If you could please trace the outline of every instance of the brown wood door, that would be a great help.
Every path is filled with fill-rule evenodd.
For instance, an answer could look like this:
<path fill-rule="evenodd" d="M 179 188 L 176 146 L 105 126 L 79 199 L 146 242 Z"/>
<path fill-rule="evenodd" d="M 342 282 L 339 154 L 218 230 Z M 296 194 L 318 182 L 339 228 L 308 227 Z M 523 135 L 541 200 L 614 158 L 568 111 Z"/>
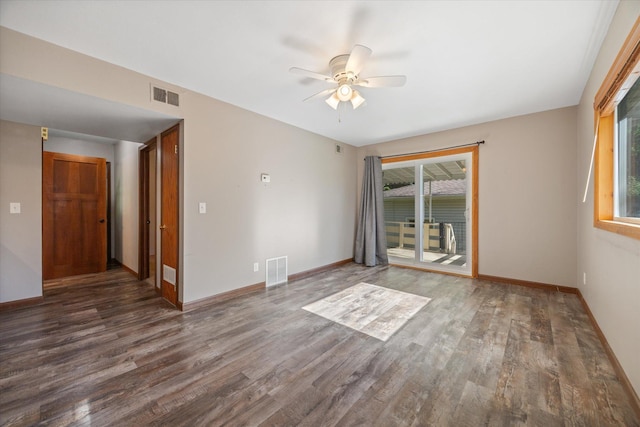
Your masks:
<path fill-rule="evenodd" d="M 75 275 L 106 271 L 106 187 L 106 159 L 47 152 L 43 152 L 43 276 L 45 280 Z"/>
<path fill-rule="evenodd" d="M 161 291 L 162 297 L 172 304 L 177 305 L 178 268 L 179 234 L 179 226 L 178 213 L 179 201 L 178 194 L 179 124 L 161 134 L 161 223 L 160 227 L 161 231 Z"/>

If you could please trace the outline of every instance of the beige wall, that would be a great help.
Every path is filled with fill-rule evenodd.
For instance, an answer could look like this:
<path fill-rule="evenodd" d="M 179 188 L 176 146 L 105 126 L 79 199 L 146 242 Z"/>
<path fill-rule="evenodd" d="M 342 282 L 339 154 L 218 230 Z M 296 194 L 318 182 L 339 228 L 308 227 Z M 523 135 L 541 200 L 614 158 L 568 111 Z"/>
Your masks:
<path fill-rule="evenodd" d="M 63 153 L 84 156 L 103 158 L 108 162 L 114 164 L 114 144 L 86 141 L 79 139 L 74 139 L 66 137 L 49 136 L 48 140 L 43 143 L 43 150 L 49 152 Z"/>
<path fill-rule="evenodd" d="M 574 243 L 576 239 L 575 215 L 576 167 L 575 148 L 576 108 L 566 108 L 497 121 L 360 148 L 358 154 L 358 177 L 362 177 L 363 159 L 367 154 L 383 156 L 416 152 L 459 145 L 484 140 L 485 144 L 479 147 L 479 273 L 489 275 L 566 286 L 575 286 L 576 251 Z"/>
<path fill-rule="evenodd" d="M 139 208 L 139 177 L 138 173 L 139 153 L 139 148 L 142 144 L 126 141 L 118 141 L 114 147 L 115 156 L 114 173 L 114 194 L 115 224 L 114 230 L 115 240 L 115 258 L 125 266 L 134 272 L 138 272 Z"/>
<path fill-rule="evenodd" d="M 179 93 L 184 91 L 180 88 L 169 84 L 115 65 L 104 62 L 14 31 L 0 26 L 0 73 L 37 82 L 112 101 L 163 113 L 172 116 L 179 114 L 180 109 L 169 105 L 150 101 L 150 83 L 155 83 L 169 90 Z"/>
<path fill-rule="evenodd" d="M 0 302 L 4 302 L 42 296 L 42 230 L 41 213 L 42 209 L 41 162 L 42 162 L 40 128 L 6 121 L 0 121 Z M 21 214 L 8 213 L 11 201 L 21 203 Z"/>
<path fill-rule="evenodd" d="M 162 82 L 155 82 L 182 95 L 180 109 L 149 101 L 149 85 L 153 79 L 0 27 L 0 72 L 6 74 L 138 107 L 184 117 L 181 161 L 182 267 L 180 271 L 183 279 L 182 302 L 188 302 L 264 281 L 264 263 L 267 258 L 289 255 L 289 273 L 293 274 L 352 257 L 356 200 L 355 149 L 345 144 L 342 156 L 334 153 L 334 141 Z M 129 191 L 138 191 L 127 184 L 123 190 L 122 234 L 127 236 L 122 249 L 122 261 L 131 268 L 137 269 L 137 255 L 130 249 L 137 245 L 137 233 L 133 233 L 133 210 Z M 266 186 L 260 182 L 260 173 L 270 173 L 273 182 Z M 207 202 L 207 214 L 198 214 L 198 202 Z M 260 270 L 253 273 L 253 262 L 259 262 Z"/>
<path fill-rule="evenodd" d="M 210 294 L 212 287 L 218 293 L 265 280 L 265 259 L 288 255 L 290 274 L 303 271 L 352 257 L 354 229 L 355 189 L 355 148 L 345 145 L 343 154 L 335 154 L 334 141 L 193 93 L 183 96 L 185 106 L 184 199 L 184 235 L 193 237 L 184 241 L 184 281 L 192 286 L 185 287 L 184 301 L 197 300 Z M 198 202 L 207 202 L 208 214 L 198 214 Z M 260 181 L 260 173 L 270 174 L 271 182 L 267 185 Z M 260 272 L 253 273 L 253 262 L 259 262 Z M 212 126 L 189 126 L 194 121 Z"/>
<path fill-rule="evenodd" d="M 595 95 L 637 18 L 640 14 L 640 1 L 621 1 L 592 71 L 578 108 L 578 158 L 577 178 L 579 187 L 574 199 L 577 206 L 578 232 L 577 248 L 578 262 L 575 280 L 598 323 L 636 391 L 640 393 L 640 365 L 638 359 L 640 352 L 640 261 L 640 241 L 598 229 L 593 227 L 593 177 L 590 184 L 586 203 L 582 203 L 584 189 L 589 167 L 593 141 L 594 118 L 593 103 Z M 586 284 L 583 284 L 583 273 L 586 273 Z"/>

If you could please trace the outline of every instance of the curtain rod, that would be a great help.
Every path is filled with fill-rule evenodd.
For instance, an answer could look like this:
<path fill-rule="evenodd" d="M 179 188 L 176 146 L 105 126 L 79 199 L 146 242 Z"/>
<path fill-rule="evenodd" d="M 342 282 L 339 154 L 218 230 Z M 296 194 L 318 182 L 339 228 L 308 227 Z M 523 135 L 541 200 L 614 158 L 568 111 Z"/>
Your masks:
<path fill-rule="evenodd" d="M 465 144 L 449 147 L 436 149 L 417 152 L 400 154 L 385 156 L 379 156 L 380 159 L 409 156 L 413 155 L 430 153 L 433 152 L 443 151 L 452 149 L 466 147 L 476 145 L 484 144 L 486 142 L 483 140 L 472 143 Z"/>

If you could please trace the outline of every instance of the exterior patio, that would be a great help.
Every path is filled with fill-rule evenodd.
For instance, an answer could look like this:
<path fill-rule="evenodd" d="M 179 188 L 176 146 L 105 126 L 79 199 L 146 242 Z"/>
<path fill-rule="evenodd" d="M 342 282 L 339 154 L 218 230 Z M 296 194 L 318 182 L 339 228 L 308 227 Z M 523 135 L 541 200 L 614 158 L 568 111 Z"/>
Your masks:
<path fill-rule="evenodd" d="M 466 255 L 462 254 L 448 254 L 439 252 L 423 251 L 423 261 L 443 265 L 453 265 L 462 267 L 466 267 Z M 388 248 L 387 251 L 388 256 L 394 258 L 411 260 L 415 259 L 415 251 L 411 249 L 395 247 L 393 248 Z"/>
<path fill-rule="evenodd" d="M 467 189 L 465 161 L 448 161 L 423 165 L 424 180 L 421 184 L 424 203 L 424 212 L 422 236 L 423 262 L 447 266 L 466 267 L 467 253 L 467 244 L 466 237 L 467 225 L 465 212 L 467 208 L 466 197 Z M 385 225 L 388 256 L 400 263 L 416 263 L 415 249 L 418 243 L 416 239 L 416 191 L 414 166 L 383 170 L 383 179 L 385 188 L 383 192 Z"/>

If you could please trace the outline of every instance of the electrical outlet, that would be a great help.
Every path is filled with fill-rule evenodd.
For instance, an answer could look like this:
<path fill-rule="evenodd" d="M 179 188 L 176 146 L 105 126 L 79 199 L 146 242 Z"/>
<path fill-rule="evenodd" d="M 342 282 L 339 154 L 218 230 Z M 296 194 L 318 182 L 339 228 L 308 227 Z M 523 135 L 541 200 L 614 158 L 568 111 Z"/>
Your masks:
<path fill-rule="evenodd" d="M 254 272 L 258 272 L 259 270 L 259 263 L 257 262 L 256 261 L 253 265 L 253 270 Z"/>

